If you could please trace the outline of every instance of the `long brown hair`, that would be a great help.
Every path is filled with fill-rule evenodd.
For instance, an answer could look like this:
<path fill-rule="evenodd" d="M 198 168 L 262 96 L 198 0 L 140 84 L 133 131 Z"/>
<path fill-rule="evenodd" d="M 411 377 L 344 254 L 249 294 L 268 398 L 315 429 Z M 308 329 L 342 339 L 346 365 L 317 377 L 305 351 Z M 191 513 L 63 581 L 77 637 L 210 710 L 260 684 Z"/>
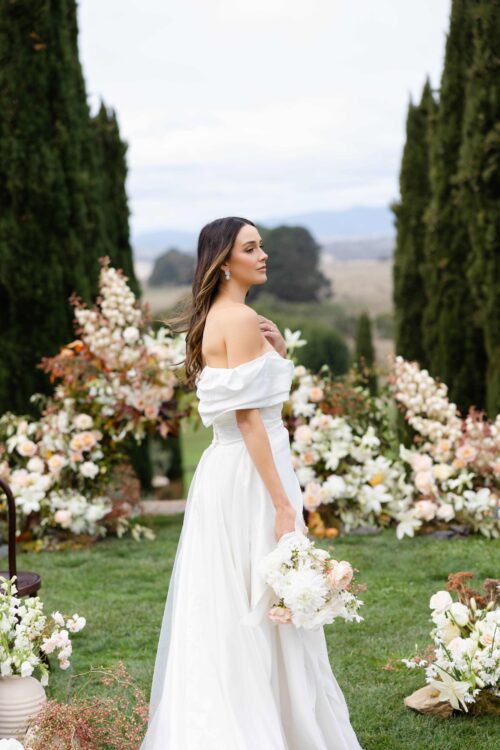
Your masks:
<path fill-rule="evenodd" d="M 189 387 L 195 387 L 196 376 L 202 369 L 201 345 L 207 314 L 218 291 L 222 278 L 221 266 L 228 258 L 234 245 L 238 233 L 245 224 L 256 226 L 252 221 L 241 217 L 225 217 L 214 220 L 203 227 L 199 235 L 197 249 L 197 262 L 192 285 L 192 294 L 184 311 L 179 316 L 163 321 L 176 334 L 187 331 L 186 335 L 185 382 Z"/>

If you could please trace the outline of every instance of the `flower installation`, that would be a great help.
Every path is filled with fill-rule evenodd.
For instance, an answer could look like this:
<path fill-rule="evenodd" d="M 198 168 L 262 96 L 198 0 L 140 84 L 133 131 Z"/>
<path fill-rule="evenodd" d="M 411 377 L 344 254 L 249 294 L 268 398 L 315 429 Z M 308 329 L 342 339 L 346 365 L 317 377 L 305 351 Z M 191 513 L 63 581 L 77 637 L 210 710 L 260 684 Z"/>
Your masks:
<path fill-rule="evenodd" d="M 338 561 L 330 557 L 328 551 L 315 547 L 314 542 L 303 534 L 298 532 L 289 532 L 281 537 L 274 550 L 264 557 L 260 565 L 260 569 L 267 583 L 274 591 L 278 599 L 268 612 L 269 618 L 274 622 L 281 624 L 291 623 L 297 627 L 309 629 L 317 629 L 323 625 L 331 623 L 338 617 L 351 621 L 361 622 L 364 618 L 357 611 L 363 603 L 352 591 L 353 569 L 347 561 Z"/>
<path fill-rule="evenodd" d="M 291 449 L 295 472 L 303 489 L 304 507 L 312 513 L 330 507 L 334 517 L 348 531 L 361 525 L 375 527 L 388 524 L 393 521 L 403 524 L 405 515 L 411 506 L 414 488 L 406 478 L 406 468 L 397 455 L 384 414 L 383 400 L 371 396 L 363 388 L 333 382 L 328 374 L 313 374 L 300 365 L 295 368 L 296 387 L 291 392 L 291 408 L 293 419 Z M 398 537 L 402 536 L 404 526 L 398 527 Z"/>
<path fill-rule="evenodd" d="M 420 532 L 447 529 L 452 525 L 493 538 L 500 537 L 500 415 L 492 423 L 485 419 L 483 413 L 471 408 L 465 420 L 447 397 L 447 387 L 419 368 L 417 364 L 392 355 L 388 382 L 377 397 L 356 380 L 355 368 L 342 378 L 334 378 L 326 365 L 316 374 L 297 364 L 289 403 L 285 407 L 284 414 L 291 437 L 292 460 L 303 491 L 304 506 L 309 512 L 308 527 L 316 536 L 336 536 L 341 528 L 347 532 L 362 526 L 373 528 L 395 525 L 398 539 Z M 400 443 L 395 417 L 399 408 L 412 431 L 412 448 Z M 292 352 L 299 339 L 300 331 L 286 334 Z"/>
<path fill-rule="evenodd" d="M 17 597 L 16 576 L 9 579 L 0 576 L 2 587 L 0 591 L 0 672 L 2 677 L 13 675 L 30 676 L 37 672 L 40 676 L 40 681 L 43 686 L 47 686 L 49 679 L 49 672 L 47 664 L 42 655 L 56 654 L 60 668 L 64 670 L 70 666 L 69 658 L 72 652 L 72 643 L 69 633 L 77 633 L 85 627 L 86 619 L 76 613 L 69 617 L 64 616 L 58 611 L 52 613 L 50 620 L 44 613 L 44 604 L 38 596 L 21 599 Z"/>
<path fill-rule="evenodd" d="M 496 706 L 496 712 L 500 714 L 500 580 L 485 579 L 482 594 L 465 586 L 465 579 L 474 577 L 472 573 L 461 572 L 448 575 L 448 590 L 437 591 L 430 599 L 431 619 L 434 626 L 430 632 L 433 643 L 433 654 L 428 660 L 419 656 L 401 660 L 409 668 L 425 668 L 426 683 L 433 689 L 436 701 L 448 702 L 455 711 L 468 712 L 473 703 L 477 712 Z M 453 599 L 450 592 L 457 593 L 457 600 Z"/>
<path fill-rule="evenodd" d="M 155 536 L 149 528 L 128 521 L 132 506 L 113 514 L 111 500 L 107 493 L 115 472 L 127 459 L 124 449 L 126 439 L 141 441 L 147 431 L 157 430 L 163 437 L 176 429 L 179 415 L 176 404 L 177 379 L 174 366 L 185 354 L 185 342 L 182 336 L 173 338 L 165 327 L 152 332 L 148 307 L 139 306 L 122 271 L 110 267 L 108 258 L 102 258 L 99 282 L 100 294 L 93 309 L 86 308 L 76 296 L 72 296 L 79 338 L 63 348 L 57 356 L 43 359 L 41 365 L 55 385 L 54 395 L 47 399 L 36 393 L 31 399 L 46 401 L 39 420 L 7 413 L 0 417 L 0 476 L 12 486 L 22 524 L 29 525 L 34 535 L 41 537 L 52 527 L 75 534 L 105 535 L 109 529 L 120 535 L 130 527 L 135 538 Z"/>
<path fill-rule="evenodd" d="M 412 483 L 415 489 L 415 502 L 405 515 L 404 523 L 411 529 L 418 529 L 426 524 L 434 525 L 453 522 L 461 524 L 488 537 L 500 538 L 500 414 L 492 423 L 485 419 L 483 413 L 471 408 L 466 418 L 462 418 L 455 404 L 448 400 L 446 385 L 438 382 L 416 363 L 406 361 L 401 357 L 395 357 L 389 381 L 393 396 L 414 434 L 414 449 L 400 447 L 400 457 L 410 467 Z"/>

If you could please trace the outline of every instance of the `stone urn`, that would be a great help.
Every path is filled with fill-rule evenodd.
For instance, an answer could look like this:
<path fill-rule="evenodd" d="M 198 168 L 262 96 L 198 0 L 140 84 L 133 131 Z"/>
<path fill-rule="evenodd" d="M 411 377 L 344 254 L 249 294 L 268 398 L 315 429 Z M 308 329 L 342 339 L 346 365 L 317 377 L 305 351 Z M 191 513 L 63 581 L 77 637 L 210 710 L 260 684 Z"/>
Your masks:
<path fill-rule="evenodd" d="M 29 720 L 33 715 L 37 714 L 47 700 L 44 688 L 38 680 L 31 676 L 24 677 L 17 675 L 0 677 L 0 739 L 15 738 L 22 740 L 26 731 Z"/>

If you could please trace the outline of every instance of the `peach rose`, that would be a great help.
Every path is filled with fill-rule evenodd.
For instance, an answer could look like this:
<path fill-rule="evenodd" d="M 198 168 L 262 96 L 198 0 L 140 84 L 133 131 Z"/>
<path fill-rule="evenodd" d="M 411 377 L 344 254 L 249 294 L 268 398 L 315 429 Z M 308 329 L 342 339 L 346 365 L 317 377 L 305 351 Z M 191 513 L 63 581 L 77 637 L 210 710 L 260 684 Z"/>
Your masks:
<path fill-rule="evenodd" d="M 431 471 L 420 471 L 415 474 L 414 483 L 418 490 L 422 493 L 429 493 L 433 494 L 435 488 L 434 479 L 433 475 Z"/>
<path fill-rule="evenodd" d="M 274 606 L 269 610 L 268 615 L 271 621 L 282 624 L 292 623 L 291 611 L 289 608 L 280 606 Z"/>
<path fill-rule="evenodd" d="M 32 441 L 28 439 L 23 439 L 25 440 L 20 441 L 17 446 L 17 450 L 20 455 L 24 457 L 33 457 L 37 450 L 36 444 Z"/>
<path fill-rule="evenodd" d="M 464 463 L 468 463 L 473 461 L 477 456 L 477 449 L 473 446 L 467 444 L 463 444 L 457 449 L 456 454 L 457 458 Z"/>
<path fill-rule="evenodd" d="M 429 500 L 420 500 L 415 503 L 415 514 L 417 518 L 422 520 L 429 521 L 435 517 L 437 509 L 437 505 Z"/>
<path fill-rule="evenodd" d="M 333 568 L 327 572 L 326 577 L 329 586 L 333 589 L 343 589 L 347 587 L 353 578 L 353 569 L 349 562 L 345 561 L 333 561 Z"/>
<path fill-rule="evenodd" d="M 71 514 L 68 510 L 60 509 L 55 512 L 54 517 L 54 521 L 58 524 L 63 528 L 69 528 L 71 521 Z"/>
<path fill-rule="evenodd" d="M 309 399 L 314 402 L 318 402 L 322 400 L 324 394 L 322 388 L 318 386 L 314 386 L 310 388 L 309 393 Z"/>
<path fill-rule="evenodd" d="M 300 443 L 307 444 L 311 443 L 312 439 L 312 432 L 309 426 L 304 424 L 305 425 L 299 425 L 296 429 L 294 435 L 295 440 Z"/>
<path fill-rule="evenodd" d="M 416 473 L 421 472 L 427 471 L 431 469 L 433 463 L 431 457 L 427 454 L 416 454 L 411 457 L 411 465 L 413 469 Z"/>

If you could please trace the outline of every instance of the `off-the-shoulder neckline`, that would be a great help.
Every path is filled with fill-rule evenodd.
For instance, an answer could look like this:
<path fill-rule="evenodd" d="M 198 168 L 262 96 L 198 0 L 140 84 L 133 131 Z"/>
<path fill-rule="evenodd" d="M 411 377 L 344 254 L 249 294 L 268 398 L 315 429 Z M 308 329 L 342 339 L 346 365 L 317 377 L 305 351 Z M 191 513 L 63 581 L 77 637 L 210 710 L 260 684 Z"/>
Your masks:
<path fill-rule="evenodd" d="M 224 368 L 222 367 L 214 367 L 205 365 L 201 371 L 201 374 L 207 370 L 218 371 L 232 371 L 253 363 L 257 361 L 270 354 L 277 355 L 280 359 L 284 359 L 288 361 L 292 361 L 284 358 L 274 349 L 267 351 L 255 358 L 242 363 L 234 367 L 229 368 L 229 367 Z"/>

